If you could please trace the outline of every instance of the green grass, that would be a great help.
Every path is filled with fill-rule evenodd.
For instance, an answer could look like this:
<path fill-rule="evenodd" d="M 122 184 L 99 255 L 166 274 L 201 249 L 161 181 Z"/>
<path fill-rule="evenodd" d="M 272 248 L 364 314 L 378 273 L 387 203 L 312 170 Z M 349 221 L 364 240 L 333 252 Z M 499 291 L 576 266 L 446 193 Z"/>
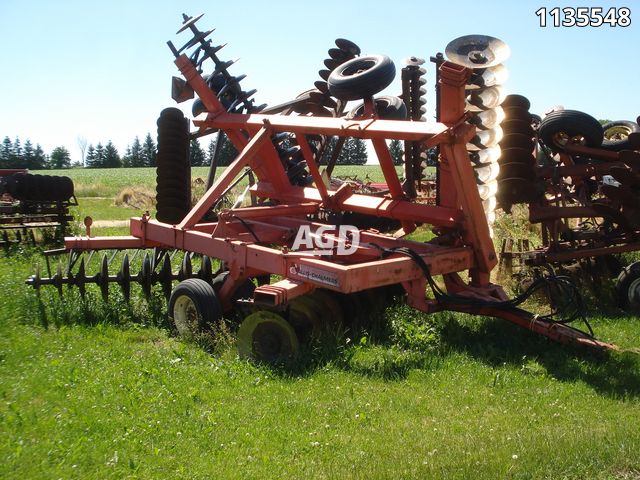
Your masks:
<path fill-rule="evenodd" d="M 287 368 L 260 366 L 237 359 L 232 326 L 221 328 L 217 340 L 186 343 L 172 336 L 165 305 L 157 289 L 148 303 L 137 286 L 132 286 L 134 300 L 127 305 L 114 285 L 105 304 L 94 286 L 89 286 L 86 300 L 67 288 L 61 300 L 53 288 L 43 288 L 39 294 L 22 283 L 42 259 L 37 251 L 18 247 L 0 255 L 0 286 L 3 292 L 0 310 L 0 479 L 211 478 L 340 478 L 383 479 L 412 478 L 634 479 L 640 476 L 640 318 L 600 310 L 603 297 L 592 299 L 590 320 L 599 338 L 621 345 L 622 352 L 597 354 L 556 345 L 501 320 L 446 313 L 426 315 L 404 306 L 393 306 L 364 329 L 353 328 L 324 346 L 307 349 L 297 365 Z M 98 186 L 79 199 L 80 210 L 99 219 L 125 219 L 137 213 L 112 205 L 113 199 L 135 177 L 139 185 L 153 185 L 154 171 L 146 168 L 127 178 L 105 179 L 115 171 L 71 171 L 77 186 L 91 179 Z M 94 228 L 97 235 L 128 233 L 125 227 Z M 372 167 L 346 167 L 360 173 Z M 514 232 L 523 233 L 521 224 L 513 223 Z"/>
<path fill-rule="evenodd" d="M 237 359 L 232 338 L 213 353 L 197 345 L 184 343 L 170 336 L 162 302 L 156 296 L 150 307 L 141 299 L 127 307 L 113 288 L 108 305 L 100 302 L 94 289 L 85 303 L 75 293 L 66 293 L 62 302 L 49 290 L 40 292 L 48 322 L 44 322 L 35 293 L 21 284 L 37 257 L 25 250 L 0 259 L 0 284 L 5 292 L 0 331 L 0 478 L 364 478 L 636 478 L 640 473 L 640 359 L 630 351 L 601 356 L 560 347 L 499 320 L 448 314 L 427 316 L 405 307 L 392 307 L 375 330 L 344 337 L 336 348 L 308 352 L 298 366 L 288 370 L 254 365 Z M 640 318 L 593 318 L 595 330 L 625 347 L 638 347 Z"/>

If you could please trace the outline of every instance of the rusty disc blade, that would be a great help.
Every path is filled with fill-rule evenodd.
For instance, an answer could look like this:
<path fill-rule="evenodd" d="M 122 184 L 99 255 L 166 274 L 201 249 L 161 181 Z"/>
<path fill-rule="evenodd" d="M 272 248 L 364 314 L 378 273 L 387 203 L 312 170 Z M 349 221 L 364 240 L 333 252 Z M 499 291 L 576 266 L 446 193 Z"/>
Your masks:
<path fill-rule="evenodd" d="M 354 56 L 360 55 L 361 51 L 360 47 L 352 41 L 343 38 L 339 38 L 335 40 L 336 46 L 340 49 Z"/>
<path fill-rule="evenodd" d="M 499 181 L 498 186 L 498 191 L 496 195 L 498 200 L 501 204 L 506 203 L 510 204 L 521 203 L 528 203 L 534 201 L 540 197 L 540 192 L 536 186 L 532 181 L 525 178 L 515 178 L 507 178 Z"/>
<path fill-rule="evenodd" d="M 503 128 L 504 135 L 516 133 L 526 134 L 529 137 L 533 137 L 534 132 L 531 124 L 530 120 L 516 119 L 506 119 L 499 125 Z"/>
<path fill-rule="evenodd" d="M 500 164 L 517 163 L 521 164 L 526 165 L 531 169 L 535 163 L 535 158 L 532 153 L 531 149 L 519 148 L 507 148 L 501 150 L 501 155 L 498 161 Z"/>
<path fill-rule="evenodd" d="M 502 179 L 515 178 L 523 178 L 532 181 L 535 179 L 535 175 L 533 166 L 518 162 L 512 162 L 510 163 L 505 163 L 500 165 L 500 171 L 498 177 L 499 183 Z"/>
<path fill-rule="evenodd" d="M 521 133 L 512 133 L 503 136 L 500 142 L 500 146 L 503 150 L 512 148 L 516 148 L 528 150 L 529 152 L 533 152 L 534 143 L 533 139 L 529 136 Z"/>

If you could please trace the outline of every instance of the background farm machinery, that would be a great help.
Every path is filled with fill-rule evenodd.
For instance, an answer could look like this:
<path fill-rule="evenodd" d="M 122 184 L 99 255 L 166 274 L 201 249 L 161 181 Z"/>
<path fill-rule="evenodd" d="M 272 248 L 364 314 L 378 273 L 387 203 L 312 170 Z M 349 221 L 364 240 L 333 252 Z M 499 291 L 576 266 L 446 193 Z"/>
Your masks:
<path fill-rule="evenodd" d="M 36 237 L 35 230 L 42 232 L 37 237 L 49 237 L 61 241 L 67 231 L 68 224 L 74 219 L 69 213 L 69 207 L 77 204 L 74 194 L 74 185 L 70 178 L 63 176 L 54 176 L 30 174 L 26 169 L 0 169 L 0 244 L 7 248 L 11 243 L 19 243 L 26 239 L 35 243 Z"/>
<path fill-rule="evenodd" d="M 192 105 L 196 132 L 190 133 L 190 122 L 177 107 L 163 110 L 158 120 L 157 217 L 131 218 L 129 237 L 67 237 L 63 251 L 69 254 L 67 266 L 49 270 L 46 279 L 38 273 L 27 282 L 33 285 L 75 286 L 84 294 L 86 284 L 97 283 L 104 297 L 109 295 L 109 284 L 118 283 L 127 298 L 133 281 L 141 284 L 146 296 L 157 283 L 168 298 L 168 312 L 180 334 L 191 335 L 235 311 L 239 315 L 238 342 L 241 355 L 274 362 L 296 355 L 299 343 L 322 337 L 329 330 L 359 313 L 365 319 L 370 306 L 400 293 L 412 307 L 427 312 L 450 310 L 500 317 L 560 342 L 611 348 L 565 323 L 581 317 L 578 292 L 568 280 L 555 276 L 540 279 L 518 298 L 509 299 L 501 287 L 490 282 L 491 272 L 498 261 L 490 233 L 496 208 L 541 197 L 538 191 L 523 192 L 518 185 L 531 181 L 533 142 L 530 114 L 521 117 L 521 97 L 505 98 L 512 109 L 502 107 L 506 72 L 502 63 L 509 55 L 508 47 L 500 40 L 481 36 L 461 37 L 447 47 L 448 62 L 441 53 L 431 59 L 437 68 L 437 123 L 425 122 L 425 61 L 410 56 L 401 71 L 402 91 L 400 97 L 374 96 L 392 83 L 397 68 L 385 55 L 362 55 L 359 46 L 345 39 L 337 39 L 312 89 L 277 107 L 254 104 L 255 90 L 245 91 L 228 69 L 232 63 L 217 58 L 220 48 L 207 39 L 212 31 L 201 31 L 195 26 L 200 17 L 185 17 L 181 30 L 193 35 L 180 49 L 168 43 L 183 78 L 173 78 L 172 97 L 180 103 L 197 96 Z M 219 176 L 213 161 L 205 195 L 193 207 L 190 202 L 189 139 L 209 134 L 226 135 L 240 154 Z M 369 141 L 386 182 L 369 190 L 331 177 L 341 146 L 350 137 Z M 551 286 L 563 292 L 567 308 L 549 315 L 535 315 L 518 307 L 534 290 Z M 404 180 L 398 176 L 387 144 L 392 140 L 404 142 Z M 426 180 L 425 169 L 429 154 L 437 156 L 436 186 Z M 423 243 L 407 237 L 420 226 L 431 226 L 433 238 Z M 527 156 L 502 155 L 501 149 L 528 149 Z M 512 135 L 504 135 L 500 123 L 506 119 Z M 175 273 L 170 265 L 177 255 L 181 266 Z M 88 265 L 98 263 L 98 272 L 87 275 Z M 141 272 L 130 273 L 134 255 Z M 94 251 L 112 251 L 96 260 Z M 236 202 L 224 200 L 242 190 Z M 110 270 L 120 257 L 118 273 Z M 346 108 L 349 101 L 358 101 L 356 108 Z"/>

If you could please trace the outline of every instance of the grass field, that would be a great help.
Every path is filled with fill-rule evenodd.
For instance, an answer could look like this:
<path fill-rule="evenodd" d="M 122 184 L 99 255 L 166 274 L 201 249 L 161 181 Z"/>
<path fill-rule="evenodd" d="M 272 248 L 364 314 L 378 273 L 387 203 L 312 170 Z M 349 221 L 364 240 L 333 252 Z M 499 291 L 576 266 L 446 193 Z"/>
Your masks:
<path fill-rule="evenodd" d="M 204 345 L 183 342 L 172 336 L 158 291 L 149 304 L 138 298 L 128 306 L 114 287 L 106 305 L 93 288 L 84 302 L 76 292 L 67 292 L 61 301 L 53 290 L 42 290 L 39 297 L 22 283 L 40 257 L 36 250 L 19 248 L 0 254 L 0 286 L 3 291 L 0 326 L 0 479 L 79 478 L 85 479 L 326 478 L 394 479 L 405 478 L 640 479 L 640 336 L 640 319 L 601 308 L 592 300 L 590 320 L 599 337 L 622 346 L 622 352 L 597 354 L 561 347 L 499 320 L 444 313 L 428 316 L 401 306 L 392 306 L 366 330 L 348 331 L 328 347 L 309 350 L 298 364 L 288 369 L 254 365 L 236 358 L 233 331 L 223 331 L 217 343 Z M 93 180 L 94 197 L 115 197 L 127 184 L 97 171 L 71 171 L 77 186 Z M 154 173 L 142 170 L 128 177 L 152 188 Z M 128 218 L 112 206 L 104 210 L 112 218 Z M 79 197 L 80 208 L 91 205 L 88 195 Z"/>

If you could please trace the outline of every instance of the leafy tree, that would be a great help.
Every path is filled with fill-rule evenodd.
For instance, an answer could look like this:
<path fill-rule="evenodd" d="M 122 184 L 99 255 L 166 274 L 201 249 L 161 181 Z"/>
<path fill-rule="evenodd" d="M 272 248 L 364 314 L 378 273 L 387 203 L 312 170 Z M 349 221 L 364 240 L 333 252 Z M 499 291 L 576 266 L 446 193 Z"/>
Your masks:
<path fill-rule="evenodd" d="M 206 159 L 205 153 L 201 147 L 197 139 L 193 139 L 190 143 L 190 154 L 189 152 L 190 162 L 191 166 L 201 166 L 205 165 Z"/>
<path fill-rule="evenodd" d="M 401 141 L 397 139 L 392 139 L 389 145 L 389 151 L 391 156 L 393 160 L 394 165 L 402 165 L 404 158 L 404 153 L 403 146 Z"/>
<path fill-rule="evenodd" d="M 87 146 L 87 139 L 81 136 L 77 136 L 77 142 L 79 149 L 80 147 L 81 155 L 81 161 L 83 167 L 85 165 L 85 161 Z"/>
<path fill-rule="evenodd" d="M 118 168 L 122 166 L 122 162 L 120 157 L 116 148 L 110 140 L 106 146 L 104 150 L 104 159 L 103 166 L 106 168 Z"/>
<path fill-rule="evenodd" d="M 157 148 L 151 136 L 148 132 L 142 146 L 142 151 L 141 155 L 144 161 L 143 165 L 150 167 L 156 167 Z"/>
<path fill-rule="evenodd" d="M 71 163 L 69 151 L 63 146 L 59 146 L 54 149 L 51 154 L 49 162 L 50 169 L 56 169 L 69 168 Z"/>

